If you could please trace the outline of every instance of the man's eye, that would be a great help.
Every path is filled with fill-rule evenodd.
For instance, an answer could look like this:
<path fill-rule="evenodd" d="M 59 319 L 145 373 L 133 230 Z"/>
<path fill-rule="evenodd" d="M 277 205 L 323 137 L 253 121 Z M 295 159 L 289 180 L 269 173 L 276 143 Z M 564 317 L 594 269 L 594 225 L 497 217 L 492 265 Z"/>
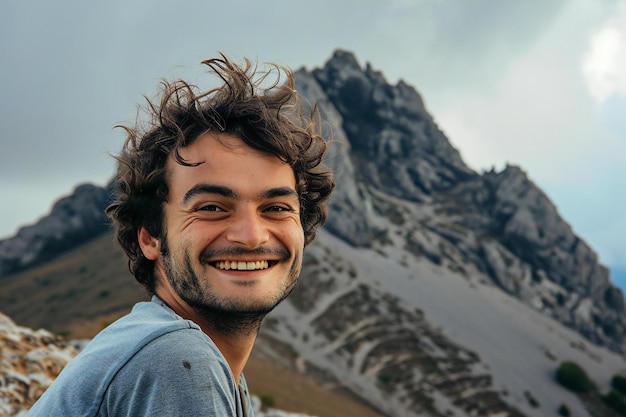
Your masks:
<path fill-rule="evenodd" d="M 198 207 L 197 211 L 220 212 L 224 211 L 219 206 L 215 205 L 204 205 L 206 206 L 202 206 Z"/>
<path fill-rule="evenodd" d="M 274 205 L 276 206 L 271 206 L 265 211 L 274 212 L 278 212 L 289 211 L 289 209 L 283 206 L 278 206 Z"/>

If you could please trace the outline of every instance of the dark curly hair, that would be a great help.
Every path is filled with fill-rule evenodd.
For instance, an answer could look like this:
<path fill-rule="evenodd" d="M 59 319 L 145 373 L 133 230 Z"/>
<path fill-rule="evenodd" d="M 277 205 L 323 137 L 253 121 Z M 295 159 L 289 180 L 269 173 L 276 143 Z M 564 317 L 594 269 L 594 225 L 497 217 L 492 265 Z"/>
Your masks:
<path fill-rule="evenodd" d="M 327 204 L 335 183 L 332 173 L 322 162 L 328 145 L 321 135 L 321 119 L 314 105 L 311 109 L 302 104 L 294 87 L 294 73 L 288 69 L 270 63 L 268 71 L 260 72 L 247 58 L 240 67 L 221 54 L 221 57 L 201 62 L 223 81 L 222 86 L 204 92 L 182 80 L 172 82 L 162 81 L 159 101 L 147 100 L 148 121 L 137 119 L 135 127 L 121 126 L 128 134 L 121 152 L 117 157 L 116 190 L 115 201 L 105 210 L 115 226 L 117 239 L 129 258 L 129 268 L 137 280 L 151 293 L 155 291 L 154 262 L 143 257 L 138 241 L 138 231 L 142 226 L 155 238 L 164 236 L 163 206 L 168 194 L 166 163 L 169 156 L 173 154 L 177 162 L 183 165 L 192 165 L 181 157 L 179 150 L 189 145 L 203 134 L 210 131 L 232 135 L 241 139 L 250 147 L 279 158 L 289 164 L 294 171 L 301 208 L 301 219 L 306 245 L 314 239 L 318 227 L 323 224 L 327 216 Z M 272 83 L 269 76 L 275 76 Z"/>

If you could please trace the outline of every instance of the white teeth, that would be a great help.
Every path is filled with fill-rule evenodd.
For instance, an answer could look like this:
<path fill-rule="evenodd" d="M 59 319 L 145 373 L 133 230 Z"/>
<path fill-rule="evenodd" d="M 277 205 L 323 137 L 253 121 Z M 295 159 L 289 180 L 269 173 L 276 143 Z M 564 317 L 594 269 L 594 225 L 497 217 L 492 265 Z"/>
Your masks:
<path fill-rule="evenodd" d="M 238 270 L 253 270 L 264 269 L 269 268 L 268 261 L 244 262 L 246 261 L 220 261 L 215 263 L 215 267 L 219 269 L 226 270 L 231 270 L 229 269 Z"/>

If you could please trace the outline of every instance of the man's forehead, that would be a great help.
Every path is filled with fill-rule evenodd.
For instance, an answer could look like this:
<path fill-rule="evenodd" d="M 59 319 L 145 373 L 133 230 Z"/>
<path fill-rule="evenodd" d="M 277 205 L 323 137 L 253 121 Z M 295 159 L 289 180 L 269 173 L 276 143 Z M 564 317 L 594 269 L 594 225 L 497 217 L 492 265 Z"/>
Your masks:
<path fill-rule="evenodd" d="M 200 135 L 192 142 L 186 146 L 178 149 L 177 151 L 170 153 L 167 164 L 179 163 L 176 153 L 186 164 L 195 165 L 205 161 L 193 160 L 200 154 L 204 154 L 209 150 L 217 150 L 220 152 L 226 152 L 235 155 L 246 155 L 250 154 L 262 158 L 275 158 L 281 162 L 286 163 L 283 159 L 271 153 L 253 147 L 245 143 L 243 139 L 235 135 L 229 133 L 215 132 L 209 131 Z"/>
<path fill-rule="evenodd" d="M 231 135 L 208 133 L 201 136 L 190 145 L 180 150 L 180 161 L 174 155 L 170 155 L 166 168 L 167 172 L 166 179 L 170 188 L 170 192 L 178 195 L 177 200 L 194 188 L 206 191 L 210 189 L 217 190 L 217 187 L 227 188 L 237 194 L 245 193 L 249 195 L 264 193 L 268 189 L 283 189 L 288 188 L 296 192 L 296 182 L 295 173 L 292 167 L 280 158 L 264 153 L 249 146 L 240 139 Z"/>

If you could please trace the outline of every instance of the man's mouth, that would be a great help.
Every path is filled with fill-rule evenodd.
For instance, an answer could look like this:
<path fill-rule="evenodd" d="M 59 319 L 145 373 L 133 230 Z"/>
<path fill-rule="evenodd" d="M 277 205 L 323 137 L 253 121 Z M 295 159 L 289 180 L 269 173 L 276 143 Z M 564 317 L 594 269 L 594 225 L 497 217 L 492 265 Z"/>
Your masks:
<path fill-rule="evenodd" d="M 214 267 L 221 270 L 234 270 L 247 271 L 267 269 L 267 268 L 275 263 L 275 261 L 270 261 L 265 260 L 261 261 L 217 261 L 213 263 Z"/>

